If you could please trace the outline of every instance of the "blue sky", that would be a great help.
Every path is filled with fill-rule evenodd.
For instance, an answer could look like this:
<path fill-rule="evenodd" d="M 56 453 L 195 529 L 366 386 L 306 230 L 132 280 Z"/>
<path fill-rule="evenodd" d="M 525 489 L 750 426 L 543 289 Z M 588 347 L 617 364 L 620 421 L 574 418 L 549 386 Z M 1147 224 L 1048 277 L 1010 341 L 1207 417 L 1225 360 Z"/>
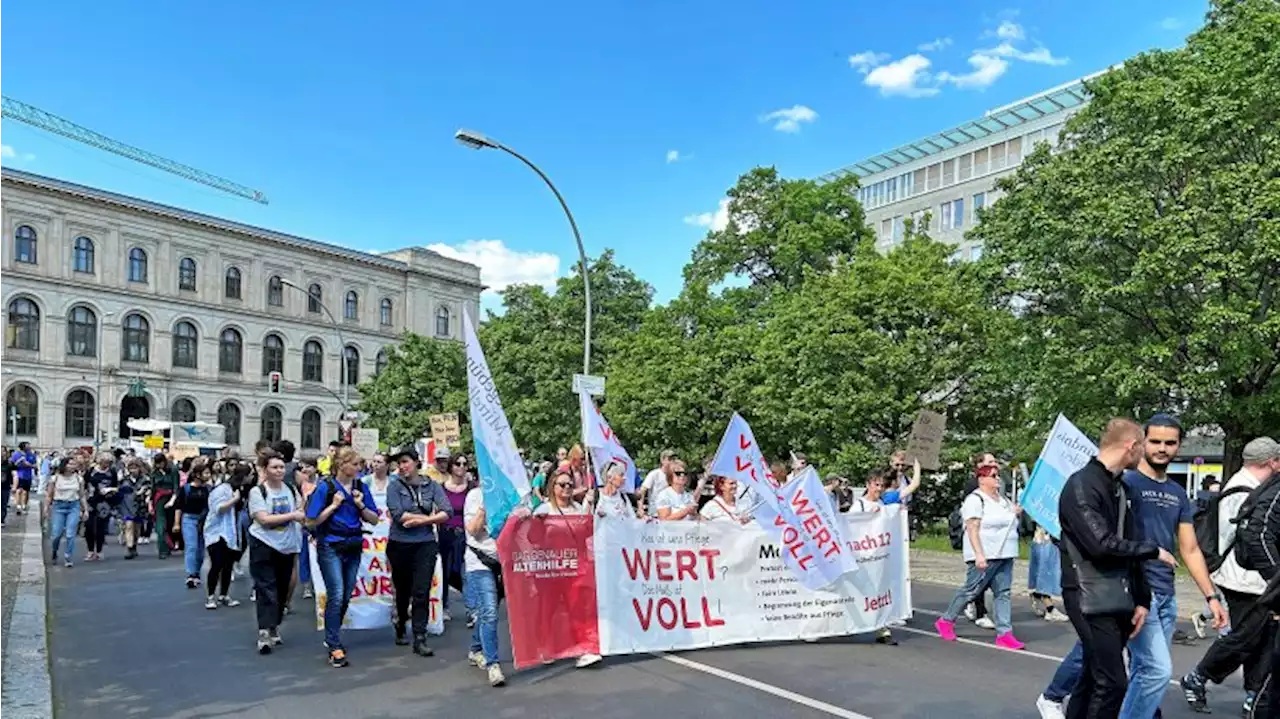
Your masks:
<path fill-rule="evenodd" d="M 375 2 L 67 3 L 13 0 L 4 6 L 4 93 L 121 140 L 266 192 L 272 204 L 259 206 L 5 119 L 2 126 L 3 164 L 372 252 L 422 244 L 479 261 L 489 284 L 553 281 L 576 261 L 571 235 L 556 202 L 531 172 L 506 155 L 466 150 L 451 139 L 459 126 L 480 130 L 528 155 L 554 179 L 575 213 L 590 255 L 612 246 L 621 261 L 655 286 L 659 302 L 679 293 L 681 269 L 738 175 L 757 165 L 776 165 L 787 177 L 813 176 L 981 115 L 983 111 L 1098 70 L 1150 47 L 1176 47 L 1204 18 L 1202 0 L 1046 2 L 1026 5 L 821 0 L 787 3 L 738 0 L 525 3 L 500 0 L 467 9 L 464 3 Z"/>

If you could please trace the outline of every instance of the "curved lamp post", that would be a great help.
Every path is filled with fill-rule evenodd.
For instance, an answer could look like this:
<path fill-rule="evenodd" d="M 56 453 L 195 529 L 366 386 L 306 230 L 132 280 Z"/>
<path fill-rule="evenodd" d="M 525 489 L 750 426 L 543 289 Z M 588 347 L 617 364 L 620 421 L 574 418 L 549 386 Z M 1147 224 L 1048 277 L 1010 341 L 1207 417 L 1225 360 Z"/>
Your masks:
<path fill-rule="evenodd" d="M 590 374 L 590 362 L 592 327 L 592 309 L 591 292 L 587 261 L 583 244 L 575 219 L 563 197 L 546 174 L 531 161 L 511 148 L 493 139 L 472 130 L 460 129 L 455 134 L 455 139 L 468 148 L 479 150 L 488 148 L 503 151 L 519 160 L 536 173 L 551 190 L 560 204 L 568 220 L 576 241 L 580 264 L 580 271 L 584 282 L 585 312 L 583 363 L 583 374 Z"/>

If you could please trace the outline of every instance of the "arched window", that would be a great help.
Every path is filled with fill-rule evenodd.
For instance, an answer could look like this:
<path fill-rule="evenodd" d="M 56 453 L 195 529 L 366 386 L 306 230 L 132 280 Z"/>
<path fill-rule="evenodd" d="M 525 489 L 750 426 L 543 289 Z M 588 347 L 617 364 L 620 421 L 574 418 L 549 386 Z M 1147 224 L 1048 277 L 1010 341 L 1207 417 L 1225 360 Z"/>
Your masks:
<path fill-rule="evenodd" d="M 196 262 L 191 258 L 184 258 L 180 261 L 179 268 L 179 290 L 194 291 L 197 289 L 197 281 Z"/>
<path fill-rule="evenodd" d="M 239 269 L 235 267 L 230 267 L 226 270 L 224 282 L 224 294 L 226 299 L 241 299 L 242 286 L 241 281 L 241 273 Z"/>
<path fill-rule="evenodd" d="M 269 334 L 264 337 L 263 344 L 263 361 L 262 372 L 264 376 L 274 372 L 283 372 L 284 354 L 284 343 L 280 336 L 275 334 Z"/>
<path fill-rule="evenodd" d="M 135 313 L 126 316 L 122 324 L 123 331 L 122 360 L 127 361 L 144 363 L 149 362 L 149 322 L 142 316 Z"/>
<path fill-rule="evenodd" d="M 132 248 L 129 253 L 128 279 L 130 282 L 145 283 L 148 281 L 148 258 L 146 252 L 140 248 Z"/>
<path fill-rule="evenodd" d="M 6 433 L 12 435 L 33 436 L 38 434 L 38 397 L 36 391 L 30 385 L 22 384 L 15 384 L 6 392 L 5 407 Z"/>
<path fill-rule="evenodd" d="M 37 263 L 37 233 L 33 228 L 27 225 L 20 225 L 15 232 L 15 261 L 32 264 Z"/>
<path fill-rule="evenodd" d="M 68 394 L 64 406 L 64 435 L 69 438 L 94 438 L 96 412 L 96 404 L 93 396 L 87 390 L 74 390 Z"/>
<path fill-rule="evenodd" d="M 269 279 L 268 286 L 268 304 L 271 306 L 281 307 L 284 303 L 283 296 L 283 284 L 282 279 L 278 276 L 273 276 Z"/>
<path fill-rule="evenodd" d="M 322 425 L 322 419 L 320 413 L 314 409 L 307 409 L 302 413 L 301 420 L 300 449 L 320 449 L 321 445 Z"/>
<path fill-rule="evenodd" d="M 73 268 L 75 272 L 92 274 L 94 272 L 95 258 L 95 249 L 94 242 L 89 237 L 81 236 L 76 239 L 74 243 L 73 256 Z"/>
<path fill-rule="evenodd" d="M 74 308 L 68 313 L 67 326 L 68 354 L 73 356 L 90 357 L 96 357 L 97 323 L 95 313 L 87 307 L 79 306 Z"/>
<path fill-rule="evenodd" d="M 356 291 L 349 291 L 346 295 L 344 306 L 344 318 L 348 320 L 358 320 L 359 316 L 359 300 Z"/>
<path fill-rule="evenodd" d="M 38 307 L 32 300 L 25 298 L 16 298 L 10 302 L 8 312 L 8 325 L 6 329 L 6 341 L 8 347 L 23 350 L 38 350 L 40 339 L 40 311 Z"/>
<path fill-rule="evenodd" d="M 238 374 L 242 372 L 243 342 L 241 335 L 236 329 L 228 328 L 221 333 L 219 344 L 219 372 Z"/>
<path fill-rule="evenodd" d="M 450 312 L 448 308 L 442 305 L 438 309 L 436 315 L 436 335 L 440 337 L 450 337 Z"/>
<path fill-rule="evenodd" d="M 344 351 L 344 383 L 348 385 L 354 386 L 359 384 L 359 369 L 360 357 L 359 352 L 354 346 L 347 346 Z"/>
<path fill-rule="evenodd" d="M 281 410 L 277 407 L 269 405 L 262 410 L 261 419 L 261 428 L 260 439 L 272 443 L 279 441 L 282 436 L 283 420 Z"/>
<path fill-rule="evenodd" d="M 225 402 L 217 409 L 217 423 L 224 427 L 224 442 L 229 445 L 236 445 L 240 444 L 241 422 L 241 412 L 238 406 L 230 402 Z"/>
<path fill-rule="evenodd" d="M 184 398 L 179 398 L 172 404 L 170 421 L 175 422 L 196 422 L 196 409 L 194 404 L 191 400 Z"/>
<path fill-rule="evenodd" d="M 375 358 L 375 376 L 380 375 L 386 368 L 388 364 L 388 356 L 386 350 L 382 348 L 377 354 Z"/>
<path fill-rule="evenodd" d="M 304 344 L 303 361 L 303 381 L 323 382 L 323 374 L 324 352 L 320 343 L 314 340 L 309 340 Z"/>
<path fill-rule="evenodd" d="M 187 321 L 180 321 L 174 327 L 172 336 L 173 340 L 173 351 L 172 362 L 174 367 L 194 369 L 198 367 L 198 333 L 194 325 Z"/>
<path fill-rule="evenodd" d="M 393 305 L 391 299 L 387 298 L 382 298 L 380 305 L 380 324 L 384 326 L 389 326 L 393 324 Z"/>
<path fill-rule="evenodd" d="M 309 313 L 320 313 L 322 310 L 322 288 L 318 283 L 312 283 L 308 290 L 308 299 L 307 308 Z"/>

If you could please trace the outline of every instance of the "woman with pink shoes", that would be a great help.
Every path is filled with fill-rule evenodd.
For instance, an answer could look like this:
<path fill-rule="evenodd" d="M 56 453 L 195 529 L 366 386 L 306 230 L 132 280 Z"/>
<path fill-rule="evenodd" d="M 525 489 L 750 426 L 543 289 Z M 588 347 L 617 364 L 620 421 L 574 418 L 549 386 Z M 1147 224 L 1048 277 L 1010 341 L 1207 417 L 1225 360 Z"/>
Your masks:
<path fill-rule="evenodd" d="M 1022 508 L 1001 495 L 997 461 L 989 455 L 991 461 L 978 462 L 978 488 L 965 497 L 960 510 L 964 521 L 963 552 L 967 567 L 966 584 L 957 591 L 943 616 L 936 621 L 935 627 L 945 641 L 956 641 L 955 621 L 966 605 L 990 588 L 994 597 L 994 614 L 997 636 L 994 644 L 1003 649 L 1020 650 L 1025 646 L 1013 635 L 1011 589 L 1014 560 L 1018 557 L 1019 541 L 1017 529 Z"/>

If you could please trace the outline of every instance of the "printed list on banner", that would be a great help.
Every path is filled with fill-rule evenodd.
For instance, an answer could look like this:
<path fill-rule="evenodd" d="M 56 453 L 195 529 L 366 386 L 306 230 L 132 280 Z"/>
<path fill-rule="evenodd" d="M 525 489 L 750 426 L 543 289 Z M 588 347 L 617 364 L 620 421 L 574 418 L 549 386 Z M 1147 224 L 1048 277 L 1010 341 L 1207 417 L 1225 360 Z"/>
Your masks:
<path fill-rule="evenodd" d="M 869 632 L 912 614 L 907 578 L 906 514 L 896 505 L 879 512 L 846 514 L 839 517 L 849 539 L 846 548 L 862 567 L 856 583 L 868 591 L 855 590 L 849 582 L 839 582 L 830 590 L 808 589 L 784 564 L 785 549 L 763 527 L 725 522 L 649 523 L 619 518 L 604 518 L 596 524 L 594 543 L 600 654 L 617 654 L 688 649 L 740 643 L 813 638 Z"/>
<path fill-rule="evenodd" d="M 732 478 L 751 488 L 760 503 L 752 510 L 757 522 L 781 543 L 783 560 L 807 589 L 826 589 L 846 574 L 859 572 L 859 565 L 852 553 L 848 551 L 843 522 L 836 521 L 838 515 L 814 468 L 808 467 L 796 478 L 782 487 L 777 487 L 749 426 L 741 416 L 735 413 L 722 440 L 712 466 L 712 473 Z"/>
<path fill-rule="evenodd" d="M 394 593 L 386 551 L 390 525 L 390 518 L 386 508 L 386 489 L 379 492 L 370 478 L 366 477 L 365 482 L 379 511 L 379 522 L 375 525 L 365 524 L 365 529 L 372 532 L 364 535 L 363 550 L 357 579 L 343 627 L 351 629 L 374 629 L 391 626 L 395 610 Z M 444 634 L 444 625 L 442 613 L 443 581 L 441 563 L 437 561 L 429 595 L 429 611 L 428 633 L 435 635 Z M 307 539 L 312 542 L 310 560 L 317 617 L 317 630 L 323 630 L 323 613 L 328 600 L 328 594 L 319 566 L 313 540 Z"/>
<path fill-rule="evenodd" d="M 1033 469 L 1025 490 L 1019 495 L 1019 502 L 1030 517 L 1053 537 L 1058 538 L 1061 533 L 1058 510 L 1061 493 L 1067 479 L 1074 473 L 1085 466 L 1098 452 L 1097 446 L 1063 415 L 1059 414 L 1051 430 L 1050 435 Z"/>
<path fill-rule="evenodd" d="M 582 421 L 582 435 L 584 444 L 591 452 L 597 475 L 602 483 L 605 469 L 613 462 L 622 463 L 625 467 L 624 471 L 628 482 L 622 487 L 623 492 L 632 493 L 636 490 L 637 469 L 636 465 L 589 394 L 585 392 L 580 392 L 580 410 Z"/>
<path fill-rule="evenodd" d="M 531 493 L 531 487 L 511 427 L 501 404 L 497 389 L 468 312 L 463 311 L 463 329 L 466 358 L 470 413 L 469 418 L 473 431 L 475 460 L 485 504 L 488 528 L 490 536 L 498 536 L 512 510 Z"/>

